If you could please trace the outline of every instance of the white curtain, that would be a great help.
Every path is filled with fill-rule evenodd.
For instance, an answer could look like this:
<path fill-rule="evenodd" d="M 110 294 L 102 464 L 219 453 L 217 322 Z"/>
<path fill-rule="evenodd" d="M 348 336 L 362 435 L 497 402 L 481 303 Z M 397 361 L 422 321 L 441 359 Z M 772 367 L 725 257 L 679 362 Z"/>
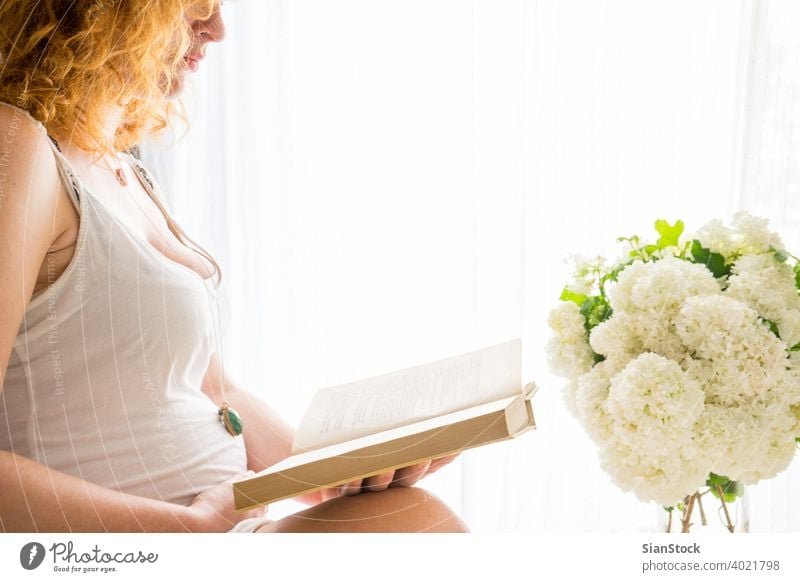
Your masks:
<path fill-rule="evenodd" d="M 792 0 L 643 1 L 639 0 L 241 0 L 224 6 L 229 35 L 223 45 L 212 47 L 188 99 L 192 113 L 192 131 L 175 146 L 147 143 L 143 154 L 169 196 L 179 222 L 212 250 L 222 264 L 232 316 L 225 343 L 225 364 L 246 388 L 259 393 L 289 420 L 297 424 L 314 390 L 465 352 L 518 336 L 523 338 L 523 377 L 542 386 L 534 401 L 539 429 L 522 439 L 469 452 L 424 483 L 458 511 L 475 531 L 616 531 L 653 529 L 658 509 L 616 489 L 599 469 L 593 445 L 560 403 L 561 381 L 548 373 L 544 357 L 547 315 L 567 277 L 566 257 L 571 253 L 613 253 L 617 235 L 649 234 L 655 218 L 683 219 L 690 229 L 744 207 L 769 218 L 798 252 L 796 189 L 800 188 L 795 142 L 799 139 L 800 47 L 795 39 L 800 15 Z M 791 470 L 749 491 L 751 529 L 785 531 L 800 528 L 800 510 L 791 504 L 792 479 L 800 479 L 797 462 Z M 300 507 L 286 501 L 271 508 L 276 517 Z"/>

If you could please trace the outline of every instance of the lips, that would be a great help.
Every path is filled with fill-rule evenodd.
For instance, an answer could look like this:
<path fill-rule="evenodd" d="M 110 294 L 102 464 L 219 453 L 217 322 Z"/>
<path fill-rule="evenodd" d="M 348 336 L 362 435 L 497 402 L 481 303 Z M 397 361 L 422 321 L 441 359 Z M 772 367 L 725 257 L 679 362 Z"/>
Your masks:
<path fill-rule="evenodd" d="M 185 56 L 184 60 L 187 64 L 188 68 L 193 72 L 198 70 L 200 61 L 205 57 L 200 53 L 190 53 Z"/>

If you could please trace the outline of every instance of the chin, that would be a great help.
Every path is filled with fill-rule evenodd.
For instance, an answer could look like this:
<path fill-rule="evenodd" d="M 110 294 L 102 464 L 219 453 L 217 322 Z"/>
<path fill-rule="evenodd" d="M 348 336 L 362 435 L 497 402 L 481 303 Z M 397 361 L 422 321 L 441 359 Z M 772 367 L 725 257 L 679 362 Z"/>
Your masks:
<path fill-rule="evenodd" d="M 178 98 L 183 94 L 184 88 L 184 82 L 183 78 L 176 80 L 172 85 L 169 90 L 167 94 L 167 100 L 174 100 Z"/>
<path fill-rule="evenodd" d="M 169 87 L 166 87 L 166 79 L 162 84 L 164 89 L 164 93 L 167 100 L 174 100 L 180 97 L 184 91 L 186 80 L 186 71 L 181 71 L 181 73 L 173 78 Z"/>

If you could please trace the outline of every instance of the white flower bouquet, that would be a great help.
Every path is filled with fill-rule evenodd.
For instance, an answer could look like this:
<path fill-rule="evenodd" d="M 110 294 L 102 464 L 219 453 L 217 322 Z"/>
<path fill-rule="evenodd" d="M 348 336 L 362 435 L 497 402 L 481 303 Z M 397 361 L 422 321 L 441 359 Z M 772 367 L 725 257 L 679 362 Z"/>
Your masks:
<path fill-rule="evenodd" d="M 794 458 L 800 425 L 800 260 L 787 252 L 777 234 L 770 231 L 766 220 L 739 212 L 730 227 L 715 219 L 684 242 L 683 223 L 655 222 L 659 238 L 651 245 L 636 236 L 618 239 L 627 245 L 624 258 L 610 266 L 601 258 L 577 261 L 573 280 L 565 287 L 558 305 L 548 321 L 555 335 L 548 344 L 549 362 L 553 372 L 568 379 L 564 401 L 599 448 L 602 466 L 621 489 L 634 492 L 641 500 L 662 503 L 670 513 L 676 505 L 682 512 L 683 531 L 689 531 L 692 510 L 708 492 L 721 500 L 730 532 L 734 529 L 726 506 L 741 494 L 743 484 L 753 484 L 781 473 Z"/>

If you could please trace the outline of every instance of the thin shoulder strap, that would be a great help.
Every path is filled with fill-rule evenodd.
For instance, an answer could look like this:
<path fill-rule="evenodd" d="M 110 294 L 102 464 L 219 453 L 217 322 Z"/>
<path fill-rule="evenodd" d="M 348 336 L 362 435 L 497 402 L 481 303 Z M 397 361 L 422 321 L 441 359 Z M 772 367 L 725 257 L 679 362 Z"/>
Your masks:
<path fill-rule="evenodd" d="M 58 170 L 64 184 L 66 190 L 79 215 L 81 211 L 81 196 L 82 190 L 80 182 L 71 165 L 64 155 L 56 139 L 48 134 L 46 134 L 54 154 Z"/>
<path fill-rule="evenodd" d="M 129 150 L 123 153 L 127 154 L 129 162 L 134 171 L 140 179 L 148 193 L 153 198 L 158 198 L 163 204 L 164 201 L 156 190 L 154 181 L 145 168 L 140 159 Z"/>
<path fill-rule="evenodd" d="M 43 124 L 26 110 L 15 106 L 5 102 L 0 101 L 0 106 L 4 106 L 24 115 L 33 122 L 33 123 L 46 138 L 54 154 L 58 171 L 67 192 L 79 215 L 81 210 L 80 199 L 81 188 L 80 183 L 65 156 L 64 156 L 58 143 L 47 131 Z"/>
<path fill-rule="evenodd" d="M 214 258 L 200 245 L 192 239 L 174 219 L 168 209 L 166 201 L 156 187 L 155 182 L 147 171 L 139 158 L 135 156 L 129 151 L 125 152 L 134 171 L 134 172 L 139 179 L 145 190 L 164 217 L 168 227 L 182 244 L 205 259 L 214 270 L 214 275 L 215 273 L 218 286 L 221 281 L 221 276 L 218 264 Z"/>
<path fill-rule="evenodd" d="M 82 191 L 80 182 L 71 165 L 64 155 L 56 139 L 48 134 L 47 136 L 54 149 L 54 153 L 58 169 L 61 175 L 67 191 L 75 207 L 80 215 L 81 203 L 80 198 Z"/>

